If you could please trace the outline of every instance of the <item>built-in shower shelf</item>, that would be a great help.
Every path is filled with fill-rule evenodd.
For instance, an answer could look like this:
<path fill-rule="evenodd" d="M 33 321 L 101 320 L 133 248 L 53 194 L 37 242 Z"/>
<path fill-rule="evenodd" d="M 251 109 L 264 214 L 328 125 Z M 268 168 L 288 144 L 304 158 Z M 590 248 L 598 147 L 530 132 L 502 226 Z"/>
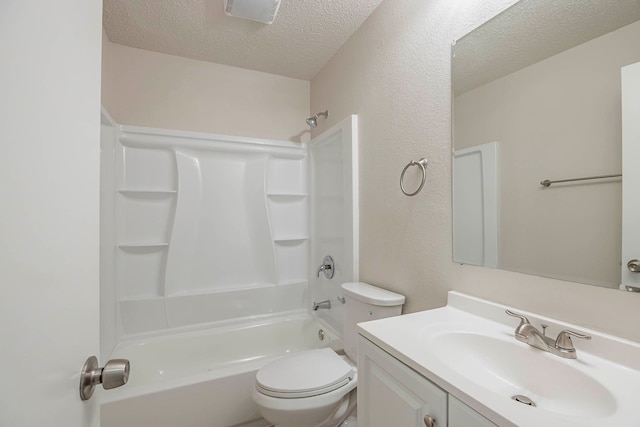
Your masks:
<path fill-rule="evenodd" d="M 170 196 L 175 194 L 178 192 L 175 190 L 170 190 L 148 189 L 120 189 L 118 193 L 128 196 L 134 196 L 132 197 L 138 196 L 142 197 L 147 196 Z"/>
<path fill-rule="evenodd" d="M 274 242 L 279 243 L 296 242 L 300 242 L 305 241 L 309 239 L 307 236 L 281 236 L 283 237 L 273 238 Z"/>
<path fill-rule="evenodd" d="M 268 193 L 267 195 L 270 199 L 275 200 L 283 201 L 292 200 L 299 200 L 304 198 L 308 196 L 306 194 L 302 194 L 280 193 Z"/>
<path fill-rule="evenodd" d="M 165 297 L 164 296 L 152 295 L 142 295 L 138 296 L 125 296 L 121 297 L 119 301 L 127 303 L 128 302 L 160 302 L 164 303 L 165 299 Z"/>
<path fill-rule="evenodd" d="M 161 242 L 157 243 L 128 243 L 118 244 L 118 247 L 122 249 L 138 249 L 136 248 L 142 249 L 146 248 L 151 249 L 161 249 L 169 246 L 169 243 L 164 242 Z"/>

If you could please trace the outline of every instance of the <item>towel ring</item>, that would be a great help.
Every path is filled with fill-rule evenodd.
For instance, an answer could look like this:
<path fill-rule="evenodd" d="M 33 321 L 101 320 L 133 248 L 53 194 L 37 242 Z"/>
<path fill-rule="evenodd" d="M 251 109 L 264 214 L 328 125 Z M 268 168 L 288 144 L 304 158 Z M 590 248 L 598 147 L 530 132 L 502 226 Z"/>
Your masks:
<path fill-rule="evenodd" d="M 422 158 L 418 161 L 412 161 L 407 164 L 404 168 L 401 175 L 400 180 L 400 186 L 403 193 L 408 196 L 414 196 L 419 193 L 422 189 L 425 183 L 426 177 L 426 168 L 428 163 L 428 159 Z M 408 193 L 404 187 L 403 182 L 405 173 L 410 166 L 419 166 L 421 170 L 422 174 L 422 179 L 420 184 L 416 191 L 412 193 Z"/>

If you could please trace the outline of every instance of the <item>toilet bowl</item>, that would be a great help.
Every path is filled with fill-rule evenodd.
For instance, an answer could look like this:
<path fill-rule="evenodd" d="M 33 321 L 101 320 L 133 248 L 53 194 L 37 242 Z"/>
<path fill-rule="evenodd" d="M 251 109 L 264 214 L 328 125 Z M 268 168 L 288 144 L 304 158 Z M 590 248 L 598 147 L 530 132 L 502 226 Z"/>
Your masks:
<path fill-rule="evenodd" d="M 263 417 L 279 427 L 334 427 L 339 425 L 349 414 L 355 406 L 355 391 L 357 383 L 357 370 L 354 364 L 345 357 L 338 356 L 333 350 L 326 348 L 305 351 L 284 357 L 262 368 L 256 375 L 256 386 L 253 391 L 253 400 L 258 406 Z"/>
<path fill-rule="evenodd" d="M 355 415 L 357 385 L 356 350 L 357 332 L 356 323 L 399 315 L 405 299 L 404 296 L 360 282 L 342 284 L 345 299 L 344 318 L 344 339 L 346 355 L 339 355 L 330 348 L 309 350 L 285 356 L 265 366 L 258 371 L 252 397 L 259 409 L 262 416 L 277 427 L 337 427 L 350 416 Z M 354 426 L 352 417 L 349 426 Z"/>

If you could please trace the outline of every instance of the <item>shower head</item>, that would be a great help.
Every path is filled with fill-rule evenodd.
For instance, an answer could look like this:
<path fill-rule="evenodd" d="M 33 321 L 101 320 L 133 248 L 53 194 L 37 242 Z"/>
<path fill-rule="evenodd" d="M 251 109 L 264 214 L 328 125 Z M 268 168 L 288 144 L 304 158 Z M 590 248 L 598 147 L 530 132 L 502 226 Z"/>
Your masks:
<path fill-rule="evenodd" d="M 318 113 L 314 116 L 306 119 L 306 123 L 311 127 L 313 128 L 317 127 L 317 120 L 319 116 L 323 116 L 328 119 L 328 110 L 324 111 L 326 112 L 320 112 Z"/>
<path fill-rule="evenodd" d="M 306 119 L 306 123 L 311 127 L 313 128 L 317 127 L 317 116 L 314 116 Z"/>

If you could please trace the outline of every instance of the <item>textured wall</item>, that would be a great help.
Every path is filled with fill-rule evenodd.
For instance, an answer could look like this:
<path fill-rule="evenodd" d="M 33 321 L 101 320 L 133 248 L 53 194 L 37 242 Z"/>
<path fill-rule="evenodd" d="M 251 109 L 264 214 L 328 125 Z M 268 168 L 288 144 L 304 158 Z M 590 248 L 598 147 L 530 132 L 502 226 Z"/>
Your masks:
<path fill-rule="evenodd" d="M 101 105 L 105 106 L 114 104 L 113 97 L 113 91 L 111 87 L 112 77 L 109 67 L 111 63 L 110 51 L 111 52 L 110 46 L 111 44 L 106 33 L 103 28 L 102 35 L 102 46 L 101 69 Z"/>
<path fill-rule="evenodd" d="M 118 123 L 122 124 L 196 131 L 229 135 L 293 141 L 298 142 L 308 140 L 310 131 L 304 120 L 309 116 L 309 82 L 275 75 L 152 52 L 112 43 L 104 43 L 107 51 L 103 53 L 103 87 L 107 91 L 103 96 L 103 104 Z"/>
<path fill-rule="evenodd" d="M 159 1 L 104 0 L 104 26 L 111 42 L 147 50 L 238 67 L 307 80 L 311 79 L 362 23 L 382 0 L 298 0 L 281 2 L 275 21 L 269 25 L 225 15 L 223 0 L 181 0 Z"/>
<path fill-rule="evenodd" d="M 330 110 L 330 120 L 320 122 L 317 133 L 349 114 L 359 114 L 360 148 L 360 249 L 360 276 L 363 280 L 407 295 L 406 312 L 445 305 L 447 289 L 456 289 L 518 307 L 640 340 L 640 331 L 634 330 L 640 319 L 640 312 L 630 308 L 640 300 L 638 295 L 490 269 L 457 266 L 451 262 L 451 123 L 450 46 L 452 42 L 511 4 L 512 0 L 475 1 L 471 0 L 386 0 L 311 82 L 312 111 Z M 429 159 L 427 183 L 419 195 L 409 198 L 401 194 L 397 180 L 407 161 L 423 156 Z M 616 322 L 621 311 L 627 315 L 627 327 Z"/>
<path fill-rule="evenodd" d="M 312 81 L 311 89 L 312 111 L 330 109 L 330 119 L 319 126 L 318 132 L 349 114 L 359 114 L 360 162 L 360 237 L 361 280 L 405 294 L 407 298 L 406 312 L 445 305 L 447 291 L 451 285 L 450 111 L 450 45 L 457 35 L 463 34 L 512 1 L 489 2 L 457 1 L 386 0 Z M 414 197 L 403 196 L 399 187 L 399 176 L 406 163 L 421 157 L 428 158 L 427 182 L 421 193 Z M 409 178 L 416 178 L 418 169 L 414 167 L 407 172 L 407 188 L 417 184 Z"/>

